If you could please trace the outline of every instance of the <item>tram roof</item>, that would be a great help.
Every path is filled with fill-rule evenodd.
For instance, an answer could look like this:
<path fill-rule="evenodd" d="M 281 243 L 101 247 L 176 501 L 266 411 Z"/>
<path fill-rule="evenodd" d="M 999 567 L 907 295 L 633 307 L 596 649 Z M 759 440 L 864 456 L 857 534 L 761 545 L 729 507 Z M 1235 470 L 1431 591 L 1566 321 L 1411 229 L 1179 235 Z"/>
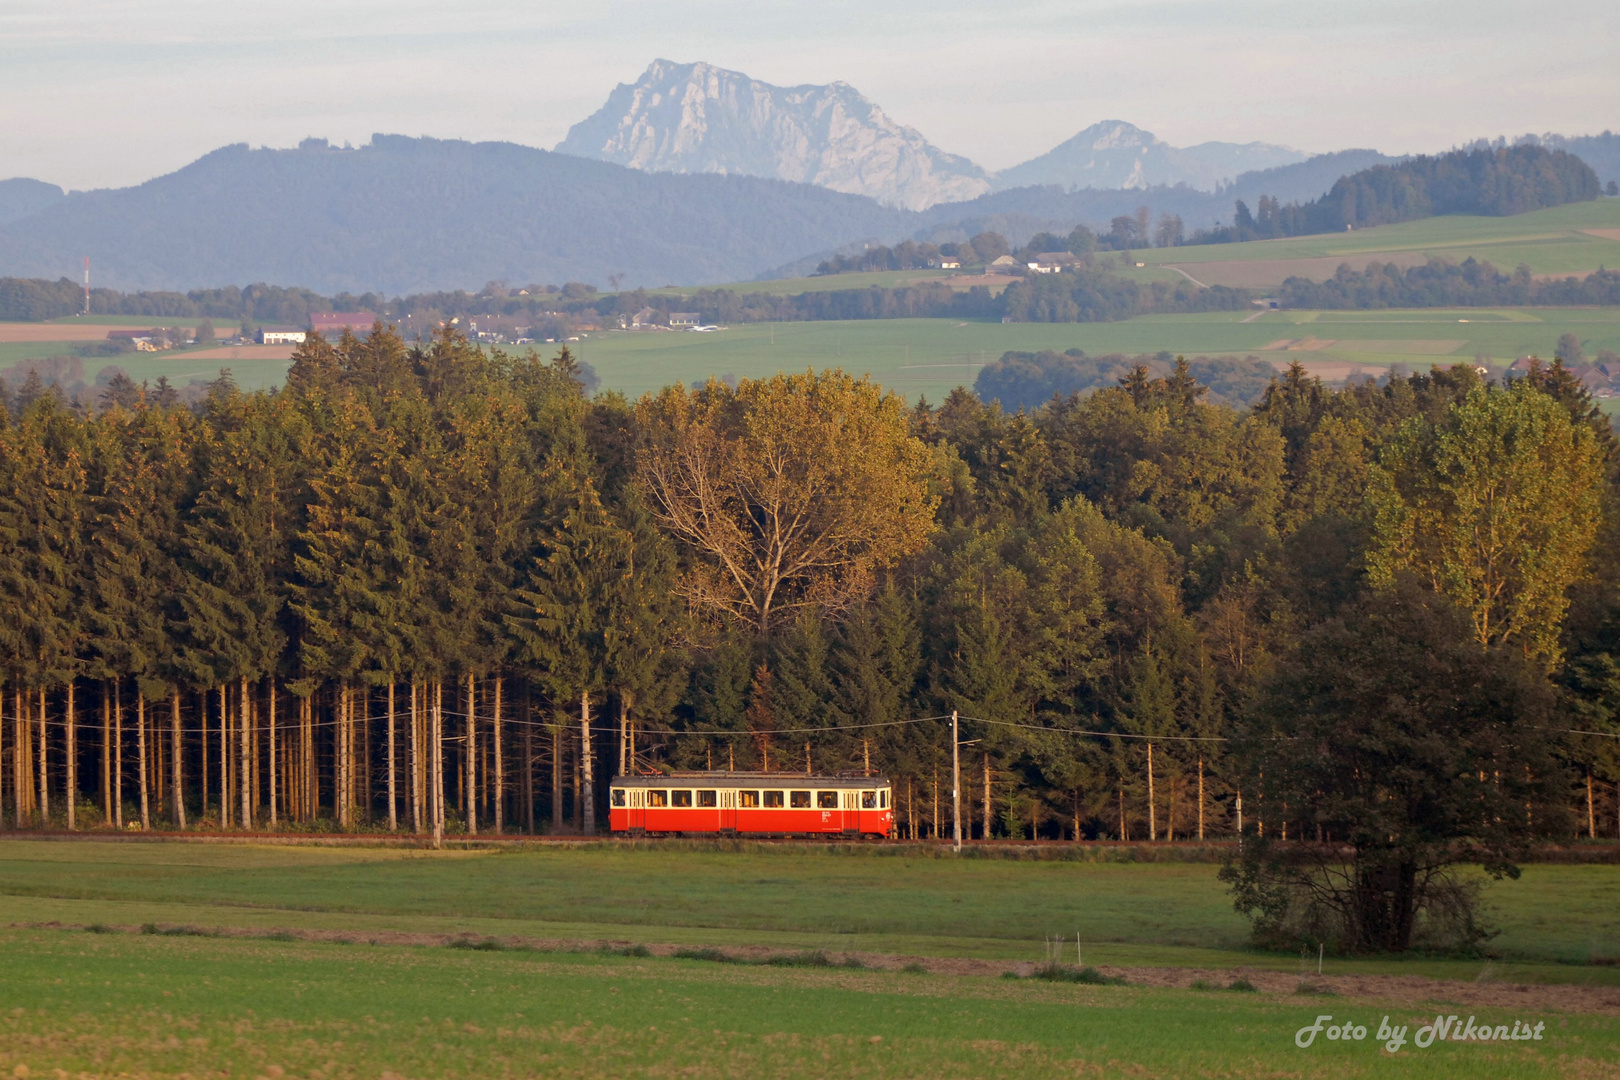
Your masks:
<path fill-rule="evenodd" d="M 615 776 L 611 782 L 611 786 L 653 788 L 687 786 L 849 789 L 866 789 L 889 786 L 889 780 L 882 775 L 864 776 L 853 774 L 816 774 L 777 772 L 711 771 L 679 771 L 667 774 L 635 776 Z"/>

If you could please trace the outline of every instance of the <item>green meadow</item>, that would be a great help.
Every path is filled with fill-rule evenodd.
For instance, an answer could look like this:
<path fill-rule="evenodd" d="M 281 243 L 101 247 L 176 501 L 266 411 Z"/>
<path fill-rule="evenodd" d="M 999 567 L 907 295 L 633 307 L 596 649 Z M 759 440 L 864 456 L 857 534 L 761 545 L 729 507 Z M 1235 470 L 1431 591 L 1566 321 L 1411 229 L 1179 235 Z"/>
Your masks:
<path fill-rule="evenodd" d="M 1447 990 L 1312 996 L 1316 960 L 1249 952 L 1211 863 L 1069 861 L 949 856 L 933 849 L 595 843 L 457 850 L 8 840 L 0 844 L 0 1076 L 487 1077 L 491 1076 L 1232 1077 L 1605 1077 L 1620 1069 L 1620 1026 L 1611 1010 L 1561 1007 L 1524 994 L 1473 1005 L 1448 1000 Z M 1389 973 L 1503 982 L 1620 985 L 1620 970 L 1588 962 L 1614 953 L 1620 927 L 1612 902 L 1620 867 L 1538 865 L 1487 892 L 1502 930 L 1499 960 L 1325 960 L 1326 976 Z M 1085 962 L 1142 972 L 1167 963 L 1224 973 L 1209 981 L 1089 985 L 1004 976 L 1042 959 L 1045 936 L 1079 934 Z M 1413 1031 L 1443 1011 L 1503 1024 L 1526 1018 L 1547 1023 L 1544 1041 L 1382 1049 L 1371 1033 L 1384 1017 Z M 712 962 L 758 947 L 925 957 L 908 968 Z M 1323 1014 L 1367 1025 L 1369 1038 L 1296 1047 L 1293 1033 Z M 1234 969 L 1288 973 L 1260 993 L 1228 990 Z M 691 959 L 647 954 L 644 944 L 686 945 Z"/>
<path fill-rule="evenodd" d="M 1084 861 L 953 857 L 932 846 L 830 847 L 703 843 L 539 845 L 435 852 L 412 848 L 0 840 L 0 922 L 62 921 L 135 925 L 150 921 L 203 926 L 304 927 L 651 941 L 699 945 L 767 944 L 780 947 L 1021 961 L 1039 960 L 1046 937 L 1080 938 L 1087 963 L 1134 964 L 1240 963 L 1287 970 L 1298 958 L 1254 953 L 1211 862 L 1156 862 Z M 1620 984 L 1620 968 L 1591 963 L 1620 957 L 1620 914 L 1609 901 L 1620 886 L 1620 867 L 1531 865 L 1520 880 L 1488 884 L 1486 898 L 1501 935 L 1490 943 L 1496 966 L 1511 965 L 1526 979 Z M 1477 975 L 1481 960 L 1370 961 L 1337 960 L 1341 971 L 1417 971 L 1450 977 Z"/>
<path fill-rule="evenodd" d="M 9 1076 L 470 1077 L 697 1076 L 1004 1077 L 1539 1077 L 1612 1075 L 1617 1063 L 1616 1022 L 1608 1016 L 1531 1014 L 1548 1025 L 1543 1042 L 1409 1046 L 1387 1054 L 1373 1034 L 1384 1018 L 1414 1031 L 1447 1007 L 1207 990 L 1053 984 L 1032 980 L 865 971 L 742 967 L 687 960 L 558 953 L 484 952 L 422 947 L 127 935 L 0 930 L 7 969 L 0 983 L 0 1067 Z M 1363 1024 L 1369 1038 L 1295 1046 L 1294 1033 L 1324 1015 Z M 1521 1010 L 1484 1008 L 1462 1012 L 1505 1025 L 1521 1018 Z"/>

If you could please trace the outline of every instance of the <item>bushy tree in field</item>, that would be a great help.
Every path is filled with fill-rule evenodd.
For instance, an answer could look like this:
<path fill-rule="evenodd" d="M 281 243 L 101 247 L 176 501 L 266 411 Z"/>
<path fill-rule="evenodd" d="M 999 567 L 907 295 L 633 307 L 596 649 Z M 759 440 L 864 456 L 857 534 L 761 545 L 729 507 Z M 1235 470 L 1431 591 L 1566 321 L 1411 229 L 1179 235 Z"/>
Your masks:
<path fill-rule="evenodd" d="M 1301 637 L 1290 661 L 1273 672 L 1239 727 L 1236 749 L 1255 830 L 1222 875 L 1233 887 L 1238 910 L 1252 917 L 1258 940 L 1275 946 L 1325 940 L 1347 950 L 1401 951 L 1417 945 L 1471 948 L 1486 938 L 1472 888 L 1455 872 L 1459 862 L 1482 862 L 1495 877 L 1517 877 L 1516 859 L 1537 839 L 1560 834 L 1567 826 L 1563 768 L 1554 753 L 1560 739 L 1549 731 L 1554 696 L 1536 664 L 1514 646 L 1480 641 L 1470 614 L 1411 578 L 1402 578 Z"/>

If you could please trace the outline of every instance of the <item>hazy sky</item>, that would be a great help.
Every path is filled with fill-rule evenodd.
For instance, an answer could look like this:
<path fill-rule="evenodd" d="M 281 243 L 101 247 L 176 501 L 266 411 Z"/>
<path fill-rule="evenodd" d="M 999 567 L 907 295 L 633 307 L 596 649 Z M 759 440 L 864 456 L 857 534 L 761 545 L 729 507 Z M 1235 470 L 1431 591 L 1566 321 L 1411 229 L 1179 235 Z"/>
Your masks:
<path fill-rule="evenodd" d="M 1311 152 L 1366 146 L 1389 152 L 1437 150 L 1479 136 L 1551 131 L 1579 134 L 1620 127 L 1620 2 L 1569 0 L 1547 5 L 1491 0 L 1290 0 L 1178 0 L 963 3 L 950 0 L 700 0 L 602 3 L 499 0 L 285 0 L 247 4 L 223 0 L 0 0 L 0 176 L 33 176 L 74 188 L 126 185 L 168 172 L 227 142 L 289 147 L 308 134 L 361 143 L 374 131 L 554 145 L 619 82 L 632 81 L 653 58 L 705 60 L 781 85 L 847 81 L 938 145 L 995 170 L 1028 159 L 1099 119 L 1127 119 L 1180 146 L 1207 140 L 1280 142 Z"/>

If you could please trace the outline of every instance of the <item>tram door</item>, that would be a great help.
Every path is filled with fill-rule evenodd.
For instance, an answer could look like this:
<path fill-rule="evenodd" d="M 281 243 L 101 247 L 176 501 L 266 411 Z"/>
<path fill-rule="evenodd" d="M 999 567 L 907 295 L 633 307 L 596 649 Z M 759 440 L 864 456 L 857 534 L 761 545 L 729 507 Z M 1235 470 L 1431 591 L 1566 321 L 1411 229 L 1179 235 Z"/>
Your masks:
<path fill-rule="evenodd" d="M 720 831 L 735 831 L 737 827 L 737 810 L 738 794 L 736 790 L 729 790 L 723 789 L 718 792 L 720 805 L 719 822 Z"/>

